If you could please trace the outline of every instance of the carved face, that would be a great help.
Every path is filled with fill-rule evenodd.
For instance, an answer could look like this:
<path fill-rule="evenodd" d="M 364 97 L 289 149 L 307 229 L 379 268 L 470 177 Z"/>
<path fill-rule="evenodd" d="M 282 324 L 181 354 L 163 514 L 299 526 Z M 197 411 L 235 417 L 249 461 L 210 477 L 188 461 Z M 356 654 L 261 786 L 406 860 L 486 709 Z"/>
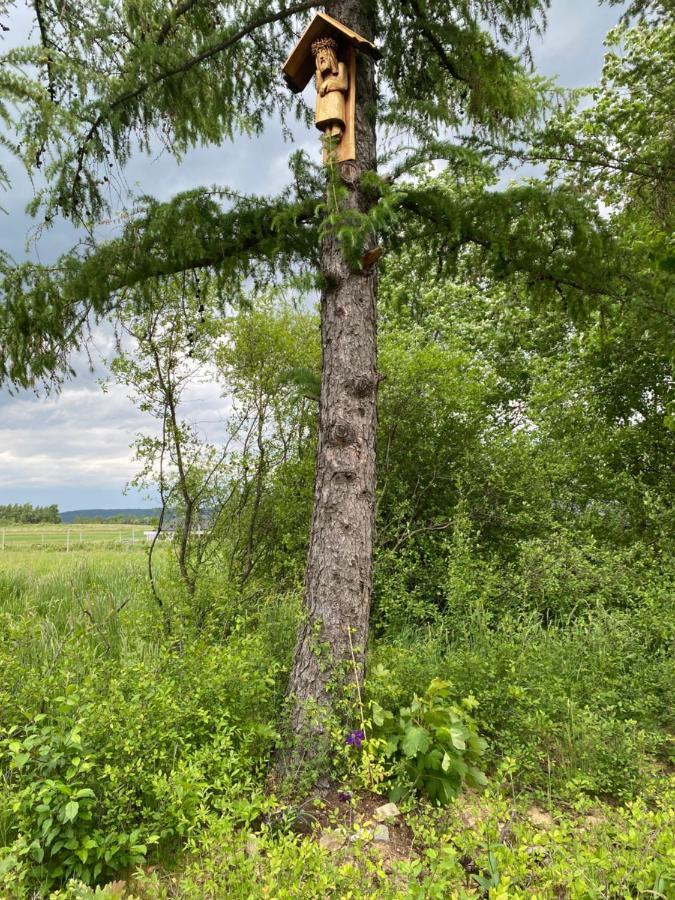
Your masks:
<path fill-rule="evenodd" d="M 316 55 L 316 62 L 317 68 L 322 74 L 331 73 L 337 73 L 338 68 L 336 55 L 334 51 L 329 48 L 321 48 Z"/>

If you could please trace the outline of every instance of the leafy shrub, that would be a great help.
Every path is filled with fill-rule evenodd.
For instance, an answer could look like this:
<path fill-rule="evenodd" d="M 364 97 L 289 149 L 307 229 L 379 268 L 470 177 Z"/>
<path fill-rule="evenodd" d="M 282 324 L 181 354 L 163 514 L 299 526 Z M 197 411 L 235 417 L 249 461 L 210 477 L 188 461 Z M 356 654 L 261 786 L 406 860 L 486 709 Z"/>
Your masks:
<path fill-rule="evenodd" d="M 23 731 L 15 726 L 0 744 L 0 762 L 13 789 L 8 799 L 17 837 L 7 855 L 17 863 L 24 861 L 31 864 L 34 878 L 46 884 L 75 877 L 88 882 L 141 862 L 145 857 L 148 843 L 156 843 L 158 836 L 147 836 L 142 844 L 138 828 L 127 833 L 105 831 L 97 826 L 97 797 L 90 785 L 95 762 L 83 746 L 80 723 L 66 730 L 45 723 L 46 715 L 40 714 Z"/>
<path fill-rule="evenodd" d="M 672 689 L 675 682 L 671 648 L 672 599 L 661 592 L 635 610 L 599 614 L 565 628 L 547 627 L 529 618 L 489 620 L 481 607 L 461 623 L 439 623 L 432 632 L 409 631 L 376 646 L 371 671 L 381 662 L 391 674 L 387 681 L 371 677 L 366 688 L 370 696 L 387 709 L 409 705 L 414 695 L 422 693 L 433 676 L 452 682 L 459 696 L 474 695 L 479 704 L 472 713 L 480 733 L 489 740 L 488 765 L 508 757 L 515 761 L 518 780 L 529 788 L 547 792 L 553 788 L 572 798 L 579 790 L 626 800 L 640 790 L 644 774 L 666 751 L 672 724 Z"/>
<path fill-rule="evenodd" d="M 99 658 L 86 675 L 80 671 L 61 696 L 35 696 L 36 684 L 31 681 L 33 712 L 6 728 L 0 744 L 0 770 L 3 776 L 0 794 L 0 856 L 3 860 L 0 887 L 22 878 L 30 885 L 56 885 L 73 876 L 87 883 L 104 879 L 141 862 L 151 845 L 168 860 L 203 821 L 209 810 L 238 809 L 241 820 L 255 814 L 262 790 L 260 771 L 276 738 L 272 717 L 282 690 L 275 677 L 279 666 L 263 632 L 233 636 L 227 646 L 190 643 L 181 654 L 174 649 L 158 649 L 145 660 L 129 659 L 121 667 Z M 59 659 L 60 669 L 42 683 L 42 691 L 73 678 L 72 667 L 87 664 L 66 646 Z"/>
<path fill-rule="evenodd" d="M 447 699 L 451 689 L 451 684 L 434 677 L 423 696 L 414 695 L 409 706 L 401 708 L 397 715 L 384 708 L 375 700 L 371 701 L 372 716 L 377 736 L 384 741 L 384 755 L 395 762 L 390 774 L 395 784 L 390 796 L 395 800 L 411 792 L 418 791 L 431 800 L 443 804 L 448 804 L 455 798 L 463 781 L 472 787 L 484 786 L 487 782 L 484 774 L 477 766 L 487 744 L 479 736 L 468 712 L 473 706 L 472 698 L 465 699 L 461 705 L 451 704 Z M 388 673 L 382 667 L 379 672 L 380 677 L 387 677 Z"/>

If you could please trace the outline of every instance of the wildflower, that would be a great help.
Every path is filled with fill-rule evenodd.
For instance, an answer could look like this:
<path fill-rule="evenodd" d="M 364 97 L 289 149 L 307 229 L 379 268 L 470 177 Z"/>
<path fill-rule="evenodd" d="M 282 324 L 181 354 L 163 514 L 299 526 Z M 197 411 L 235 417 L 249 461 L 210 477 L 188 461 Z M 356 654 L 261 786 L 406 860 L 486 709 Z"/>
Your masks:
<path fill-rule="evenodd" d="M 339 791 L 337 797 L 340 802 L 348 802 L 351 798 L 351 793 L 347 791 Z"/>
<path fill-rule="evenodd" d="M 362 743 L 365 738 L 365 734 L 363 730 L 358 729 L 350 732 L 346 738 L 346 744 L 349 745 L 354 746 L 357 750 L 361 749 Z"/>

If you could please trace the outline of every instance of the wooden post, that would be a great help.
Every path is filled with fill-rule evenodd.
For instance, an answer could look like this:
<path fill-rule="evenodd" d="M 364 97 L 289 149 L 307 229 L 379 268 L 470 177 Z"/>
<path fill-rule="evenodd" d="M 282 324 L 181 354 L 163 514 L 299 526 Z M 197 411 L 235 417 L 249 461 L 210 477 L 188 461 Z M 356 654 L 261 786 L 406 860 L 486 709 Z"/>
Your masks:
<path fill-rule="evenodd" d="M 346 99 L 346 128 L 337 150 L 337 159 L 341 162 L 356 160 L 355 120 L 356 116 L 356 78 L 357 74 L 356 53 L 354 46 L 348 45 L 345 49 L 345 62 L 347 66 L 349 81 L 349 87 Z"/>
<path fill-rule="evenodd" d="M 67 530 L 67 536 L 66 547 L 66 551 L 69 552 L 69 546 L 70 530 Z"/>

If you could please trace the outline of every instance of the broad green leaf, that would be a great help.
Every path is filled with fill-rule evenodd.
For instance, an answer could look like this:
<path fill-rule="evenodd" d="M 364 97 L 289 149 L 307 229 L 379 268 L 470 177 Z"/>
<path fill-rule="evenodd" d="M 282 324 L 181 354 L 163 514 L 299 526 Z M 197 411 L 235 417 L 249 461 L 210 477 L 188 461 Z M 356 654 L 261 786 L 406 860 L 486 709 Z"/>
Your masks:
<path fill-rule="evenodd" d="M 384 723 L 383 709 L 377 702 L 373 701 L 371 704 L 372 714 L 373 721 L 376 726 L 382 726 Z"/>
<path fill-rule="evenodd" d="M 438 788 L 438 798 L 444 805 L 448 805 L 453 801 L 457 794 L 457 789 L 449 779 L 445 778 L 440 781 Z"/>
<path fill-rule="evenodd" d="M 434 678 L 431 682 L 427 690 L 427 694 L 430 696 L 446 697 L 448 694 L 452 686 L 450 682 L 438 678 Z"/>
<path fill-rule="evenodd" d="M 18 865 L 18 858 L 11 854 L 9 854 L 0 858 L 0 876 L 3 876 L 13 868 Z"/>
<path fill-rule="evenodd" d="M 395 735 L 390 735 L 387 739 L 384 750 L 384 754 L 388 757 L 393 755 L 398 748 L 399 744 L 399 736 Z"/>
<path fill-rule="evenodd" d="M 460 779 L 465 777 L 468 771 L 468 766 L 460 757 L 455 757 L 452 762 L 451 770 L 458 775 Z"/>
<path fill-rule="evenodd" d="M 424 763 L 427 768 L 433 770 L 441 770 L 442 761 L 441 750 L 437 748 L 433 748 L 424 758 Z"/>
<path fill-rule="evenodd" d="M 467 771 L 466 780 L 470 787 L 485 787 L 488 783 L 487 776 L 474 766 L 470 766 Z"/>
<path fill-rule="evenodd" d="M 475 735 L 471 735 L 468 739 L 468 745 L 471 750 L 480 755 L 483 754 L 487 747 L 487 741 L 483 738 L 479 737 Z"/>
<path fill-rule="evenodd" d="M 466 750 L 465 734 L 465 730 L 460 726 L 455 725 L 450 728 L 451 741 L 454 747 L 459 750 Z"/>
<path fill-rule="evenodd" d="M 450 721 L 448 711 L 442 708 L 437 708 L 428 711 L 425 716 L 425 723 L 433 726 L 437 728 L 441 728 L 447 726 Z"/>
<path fill-rule="evenodd" d="M 71 800 L 66 804 L 64 812 L 64 822 L 74 821 L 77 816 L 79 809 L 79 804 L 76 800 Z"/>
<path fill-rule="evenodd" d="M 50 846 L 53 841 L 55 837 L 57 837 L 60 832 L 60 827 L 57 825 L 52 828 L 46 836 L 44 840 L 45 846 Z"/>
<path fill-rule="evenodd" d="M 428 732 L 423 727 L 417 726 L 408 726 L 405 731 L 404 737 L 402 743 L 402 749 L 406 756 L 410 758 L 415 757 L 419 752 L 424 753 L 430 748 L 430 738 Z"/>
<path fill-rule="evenodd" d="M 83 797 L 95 798 L 95 795 L 92 789 L 88 788 L 84 788 L 77 791 L 75 795 L 76 798 L 85 798 Z"/>

